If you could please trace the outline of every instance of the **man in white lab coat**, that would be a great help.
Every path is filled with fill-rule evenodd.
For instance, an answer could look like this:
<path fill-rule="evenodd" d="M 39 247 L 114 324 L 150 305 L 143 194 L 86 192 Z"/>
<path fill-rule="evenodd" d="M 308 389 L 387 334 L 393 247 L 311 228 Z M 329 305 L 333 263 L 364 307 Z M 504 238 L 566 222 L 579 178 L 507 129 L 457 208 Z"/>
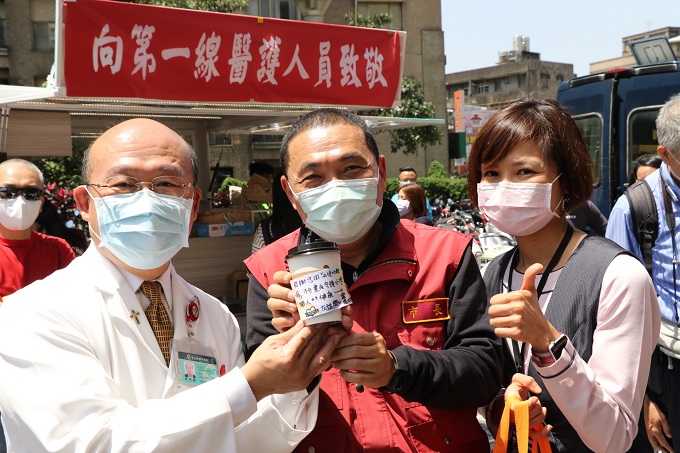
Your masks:
<path fill-rule="evenodd" d="M 188 245 L 188 234 L 197 214 L 201 191 L 196 187 L 197 165 L 195 153 L 179 135 L 160 123 L 147 119 L 131 119 L 108 130 L 92 145 L 83 164 L 84 184 L 73 191 L 83 218 L 89 222 L 94 246 L 64 269 L 9 296 L 0 310 L 0 406 L 10 452 L 60 451 L 191 452 L 290 451 L 315 426 L 318 391 L 311 383 L 325 366 L 339 336 L 324 328 L 298 326 L 291 332 L 273 337 L 245 365 L 238 326 L 224 304 L 178 277 L 170 261 L 180 248 Z M 184 376 L 186 363 L 195 369 L 195 381 Z"/>

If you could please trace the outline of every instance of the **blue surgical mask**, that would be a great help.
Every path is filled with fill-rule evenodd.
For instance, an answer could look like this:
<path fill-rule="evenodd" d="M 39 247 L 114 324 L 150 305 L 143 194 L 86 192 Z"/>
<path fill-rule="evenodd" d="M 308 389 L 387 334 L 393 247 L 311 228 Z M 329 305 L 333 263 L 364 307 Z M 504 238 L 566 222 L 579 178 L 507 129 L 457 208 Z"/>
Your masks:
<path fill-rule="evenodd" d="M 376 221 L 381 211 L 381 207 L 376 204 L 377 194 L 378 178 L 366 178 L 350 180 L 333 180 L 321 186 L 303 191 L 296 194 L 291 190 L 299 202 L 307 217 L 305 221 L 306 226 L 323 239 L 340 244 L 348 244 L 356 241 L 365 235 Z"/>
<path fill-rule="evenodd" d="M 188 239 L 193 200 L 169 195 L 162 195 L 149 190 L 141 190 L 131 194 L 119 194 L 96 198 L 92 197 L 96 208 L 99 227 L 99 235 L 93 232 L 100 240 L 99 247 L 104 247 L 124 263 L 133 268 L 142 270 L 155 269 L 166 263 L 183 247 L 188 247 Z"/>

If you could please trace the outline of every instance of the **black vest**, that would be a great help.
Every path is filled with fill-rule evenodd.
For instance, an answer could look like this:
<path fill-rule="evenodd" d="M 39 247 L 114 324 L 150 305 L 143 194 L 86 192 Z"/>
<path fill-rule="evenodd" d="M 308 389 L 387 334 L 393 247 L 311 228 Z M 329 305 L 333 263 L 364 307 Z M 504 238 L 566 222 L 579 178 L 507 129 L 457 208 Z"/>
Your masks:
<path fill-rule="evenodd" d="M 599 298 L 603 277 L 610 263 L 617 255 L 627 252 L 612 241 L 598 236 L 588 236 L 583 239 L 565 265 L 555 286 L 545 316 L 558 331 L 567 335 L 580 357 L 587 362 L 591 358 L 593 337 L 596 326 Z M 543 407 L 547 408 L 547 423 L 554 427 L 550 435 L 552 451 L 570 453 L 590 452 L 561 412 L 545 387 L 541 378 L 530 361 L 528 372 L 544 390 L 538 397 Z M 507 270 L 515 248 L 491 261 L 485 270 L 484 278 L 489 296 L 501 293 L 503 273 Z M 503 375 L 503 382 L 508 384 L 516 372 L 515 364 L 506 342 L 503 342 L 505 355 Z"/>

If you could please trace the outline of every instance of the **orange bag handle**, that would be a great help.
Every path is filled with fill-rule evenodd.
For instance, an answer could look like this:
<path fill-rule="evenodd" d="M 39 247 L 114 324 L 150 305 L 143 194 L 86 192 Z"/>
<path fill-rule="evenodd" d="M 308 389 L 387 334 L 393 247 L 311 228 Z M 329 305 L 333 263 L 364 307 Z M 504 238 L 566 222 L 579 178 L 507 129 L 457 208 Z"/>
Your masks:
<path fill-rule="evenodd" d="M 507 453 L 509 446 L 509 433 L 511 413 L 511 407 L 514 403 L 514 412 L 517 442 L 519 453 L 528 453 L 529 439 L 529 401 L 522 401 L 519 397 L 513 396 L 506 401 L 494 446 L 493 453 Z M 532 449 L 532 453 L 552 453 L 548 438 L 545 437 L 533 440 Z"/>

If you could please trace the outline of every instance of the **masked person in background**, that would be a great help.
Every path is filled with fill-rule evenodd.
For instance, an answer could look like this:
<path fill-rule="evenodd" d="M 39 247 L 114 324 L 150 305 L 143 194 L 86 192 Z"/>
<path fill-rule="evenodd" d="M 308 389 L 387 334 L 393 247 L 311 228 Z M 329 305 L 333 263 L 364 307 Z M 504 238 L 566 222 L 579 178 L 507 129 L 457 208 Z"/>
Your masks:
<path fill-rule="evenodd" d="M 433 226 L 433 223 L 427 215 L 425 191 L 422 187 L 417 184 L 409 184 L 401 187 L 398 193 L 399 198 L 396 203 L 401 218 L 431 226 Z"/>
<path fill-rule="evenodd" d="M 364 121 L 351 112 L 324 108 L 305 115 L 293 125 L 282 141 L 281 165 L 284 175 L 279 180 L 305 226 L 255 253 L 245 261 L 249 272 L 247 353 L 256 354 L 267 337 L 295 325 L 296 306 L 285 261 L 289 249 L 319 238 L 337 243 L 341 251 L 342 272 L 353 302 L 351 313 L 355 329 L 341 339 L 331 359 L 334 367 L 322 374 L 320 403 L 316 429 L 298 446 L 297 451 L 341 452 L 396 451 L 489 453 L 489 443 L 475 416 L 477 405 L 491 400 L 500 387 L 500 342 L 493 334 L 485 314 L 487 302 L 483 281 L 470 249 L 470 239 L 463 235 L 410 222 L 401 222 L 395 205 L 382 197 L 386 187 L 386 163 Z M 318 295 L 323 298 L 326 291 L 320 288 Z"/>
<path fill-rule="evenodd" d="M 485 267 L 484 276 L 491 299 L 489 312 L 496 334 L 505 339 L 504 384 L 514 393 L 519 388 L 524 399 L 532 392 L 531 405 L 534 414 L 540 417 L 541 407 L 548 410 L 543 435 L 552 427 L 549 437 L 554 452 L 625 452 L 630 448 L 637 431 L 650 364 L 650 359 L 660 328 L 659 309 L 651 281 L 640 261 L 612 242 L 599 236 L 588 236 L 569 225 L 566 214 L 589 199 L 593 185 L 592 163 L 587 146 L 569 112 L 554 100 L 528 98 L 512 104 L 490 118 L 473 145 L 469 160 L 468 189 L 472 200 L 497 228 L 516 237 L 517 247 L 494 259 Z M 497 426 L 503 404 L 501 399 L 487 414 L 488 426 Z M 536 419 L 530 426 L 541 425 Z"/>
<path fill-rule="evenodd" d="M 238 323 L 223 303 L 183 280 L 175 271 L 170 259 L 188 243 L 189 230 L 197 215 L 201 191 L 197 186 L 198 168 L 196 154 L 179 135 L 162 124 L 148 119 L 131 119 L 110 128 L 93 143 L 83 160 L 83 185 L 73 190 L 78 206 L 92 233 L 92 245 L 66 268 L 7 297 L 0 311 L 0 401 L 10 452 L 142 451 L 183 452 L 289 451 L 314 427 L 319 387 L 310 384 L 327 363 L 339 337 L 322 328 L 297 326 L 284 334 L 272 337 L 245 364 Z M 190 362 L 196 377 L 184 376 L 185 365 Z"/>
<path fill-rule="evenodd" d="M 42 208 L 44 184 L 43 175 L 33 163 L 20 159 L 11 159 L 0 163 L 0 299 L 35 281 L 46 277 L 55 271 L 67 266 L 75 257 L 74 253 L 68 243 L 62 239 L 33 231 L 32 226 Z"/>
<path fill-rule="evenodd" d="M 41 171 L 31 162 L 20 159 L 11 159 L 0 163 L 0 305 L 2 298 L 35 281 L 46 277 L 55 271 L 67 266 L 75 257 L 74 253 L 68 243 L 61 239 L 33 231 L 32 227 L 41 209 L 43 202 L 44 179 Z M 0 452 L 6 452 L 5 439 L 0 424 Z"/>
<path fill-rule="evenodd" d="M 406 167 L 400 167 L 398 177 L 400 188 L 412 184 L 417 184 L 417 175 L 415 169 L 412 167 L 408 166 Z M 431 220 L 433 220 L 433 216 L 429 200 L 425 195 L 425 204 L 427 217 Z M 396 204 L 399 198 L 399 191 L 392 196 L 391 201 Z"/>

